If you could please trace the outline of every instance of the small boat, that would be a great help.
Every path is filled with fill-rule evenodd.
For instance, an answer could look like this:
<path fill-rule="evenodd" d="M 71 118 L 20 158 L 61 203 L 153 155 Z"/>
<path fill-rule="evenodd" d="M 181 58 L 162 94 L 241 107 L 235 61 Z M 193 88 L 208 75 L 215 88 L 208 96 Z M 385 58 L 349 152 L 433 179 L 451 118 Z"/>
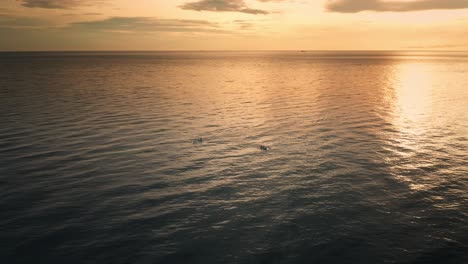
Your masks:
<path fill-rule="evenodd" d="M 200 138 L 195 139 L 194 138 L 192 142 L 194 143 L 192 144 L 202 144 L 203 143 L 203 139 L 201 136 Z"/>
<path fill-rule="evenodd" d="M 263 151 L 269 151 L 271 148 L 267 146 L 263 145 L 260 145 L 260 150 Z"/>

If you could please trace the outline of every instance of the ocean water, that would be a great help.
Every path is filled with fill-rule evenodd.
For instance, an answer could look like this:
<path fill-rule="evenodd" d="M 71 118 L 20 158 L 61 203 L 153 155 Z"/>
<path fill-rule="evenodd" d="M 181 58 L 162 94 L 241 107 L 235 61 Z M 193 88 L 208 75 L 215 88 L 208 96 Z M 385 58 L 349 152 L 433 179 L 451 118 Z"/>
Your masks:
<path fill-rule="evenodd" d="M 468 263 L 468 53 L 458 52 L 94 52 L 63 53 L 0 53 L 0 263 L 304 263 Z M 268 151 L 260 151 L 260 144 L 269 147 Z"/>

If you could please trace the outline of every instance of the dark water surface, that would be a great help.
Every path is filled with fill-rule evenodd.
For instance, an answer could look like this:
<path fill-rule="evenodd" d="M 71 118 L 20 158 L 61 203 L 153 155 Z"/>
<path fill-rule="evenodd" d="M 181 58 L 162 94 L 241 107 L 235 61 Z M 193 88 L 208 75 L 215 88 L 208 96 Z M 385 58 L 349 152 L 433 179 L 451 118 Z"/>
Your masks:
<path fill-rule="evenodd" d="M 0 53 L 0 263 L 392 263 L 468 263 L 468 53 L 392 52 L 216 52 L 89 53 Z M 260 151 L 260 144 L 272 147 L 269 151 Z M 204 142 L 195 145 L 193 139 L 201 137 Z"/>

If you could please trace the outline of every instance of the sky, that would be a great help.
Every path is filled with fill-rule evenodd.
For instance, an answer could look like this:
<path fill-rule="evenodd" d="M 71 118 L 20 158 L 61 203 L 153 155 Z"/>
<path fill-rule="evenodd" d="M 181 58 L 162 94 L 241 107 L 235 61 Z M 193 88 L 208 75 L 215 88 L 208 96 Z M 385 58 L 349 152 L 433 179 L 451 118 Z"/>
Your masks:
<path fill-rule="evenodd" d="M 94 50 L 468 50 L 468 0 L 0 0 L 0 51 Z"/>

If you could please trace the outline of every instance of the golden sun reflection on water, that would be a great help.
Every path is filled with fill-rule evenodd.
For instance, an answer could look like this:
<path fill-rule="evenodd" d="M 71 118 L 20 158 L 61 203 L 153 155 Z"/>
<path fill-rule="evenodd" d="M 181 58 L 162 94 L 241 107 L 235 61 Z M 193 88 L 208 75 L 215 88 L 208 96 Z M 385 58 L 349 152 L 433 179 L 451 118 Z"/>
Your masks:
<path fill-rule="evenodd" d="M 419 62 L 401 64 L 396 72 L 394 88 L 395 94 L 394 111 L 394 124 L 397 131 L 394 140 L 396 143 L 397 152 L 400 156 L 398 164 L 404 164 L 404 166 L 399 165 L 396 178 L 400 181 L 406 183 L 411 190 L 418 191 L 428 190 L 431 186 L 413 177 L 408 177 L 408 175 L 401 175 L 401 171 L 416 171 L 421 167 L 435 165 L 429 160 L 420 160 L 419 156 L 424 153 L 425 143 L 429 141 L 427 133 L 431 126 L 432 98 L 434 85 L 437 81 L 436 71 L 431 64 L 427 64 Z M 411 164 L 403 162 L 401 160 L 412 160 Z"/>
<path fill-rule="evenodd" d="M 413 191 L 427 191 L 442 185 L 449 179 L 445 177 L 435 177 L 435 171 L 444 171 L 443 175 L 450 175 L 452 169 L 443 166 L 446 160 L 452 158 L 453 154 L 457 154 L 459 146 L 451 144 L 451 139 L 457 141 L 453 128 L 459 126 L 459 117 L 463 115 L 462 99 L 456 97 L 465 93 L 453 84 L 466 81 L 466 77 L 448 72 L 443 65 L 439 64 L 417 61 L 413 62 L 400 64 L 394 73 L 392 86 L 393 94 L 393 126 L 394 130 L 391 134 L 393 153 L 397 153 L 397 157 L 391 161 L 395 178 L 409 187 Z"/>
<path fill-rule="evenodd" d="M 431 110 L 432 95 L 432 86 L 435 78 L 433 69 L 431 69 L 431 65 L 422 63 L 413 63 L 411 64 L 405 64 L 400 66 L 397 78 L 398 78 L 396 87 L 398 111 L 401 126 L 408 128 L 405 123 L 416 124 L 421 122 L 428 115 Z M 410 129 L 413 131 L 417 131 L 418 127 L 416 125 Z"/>

